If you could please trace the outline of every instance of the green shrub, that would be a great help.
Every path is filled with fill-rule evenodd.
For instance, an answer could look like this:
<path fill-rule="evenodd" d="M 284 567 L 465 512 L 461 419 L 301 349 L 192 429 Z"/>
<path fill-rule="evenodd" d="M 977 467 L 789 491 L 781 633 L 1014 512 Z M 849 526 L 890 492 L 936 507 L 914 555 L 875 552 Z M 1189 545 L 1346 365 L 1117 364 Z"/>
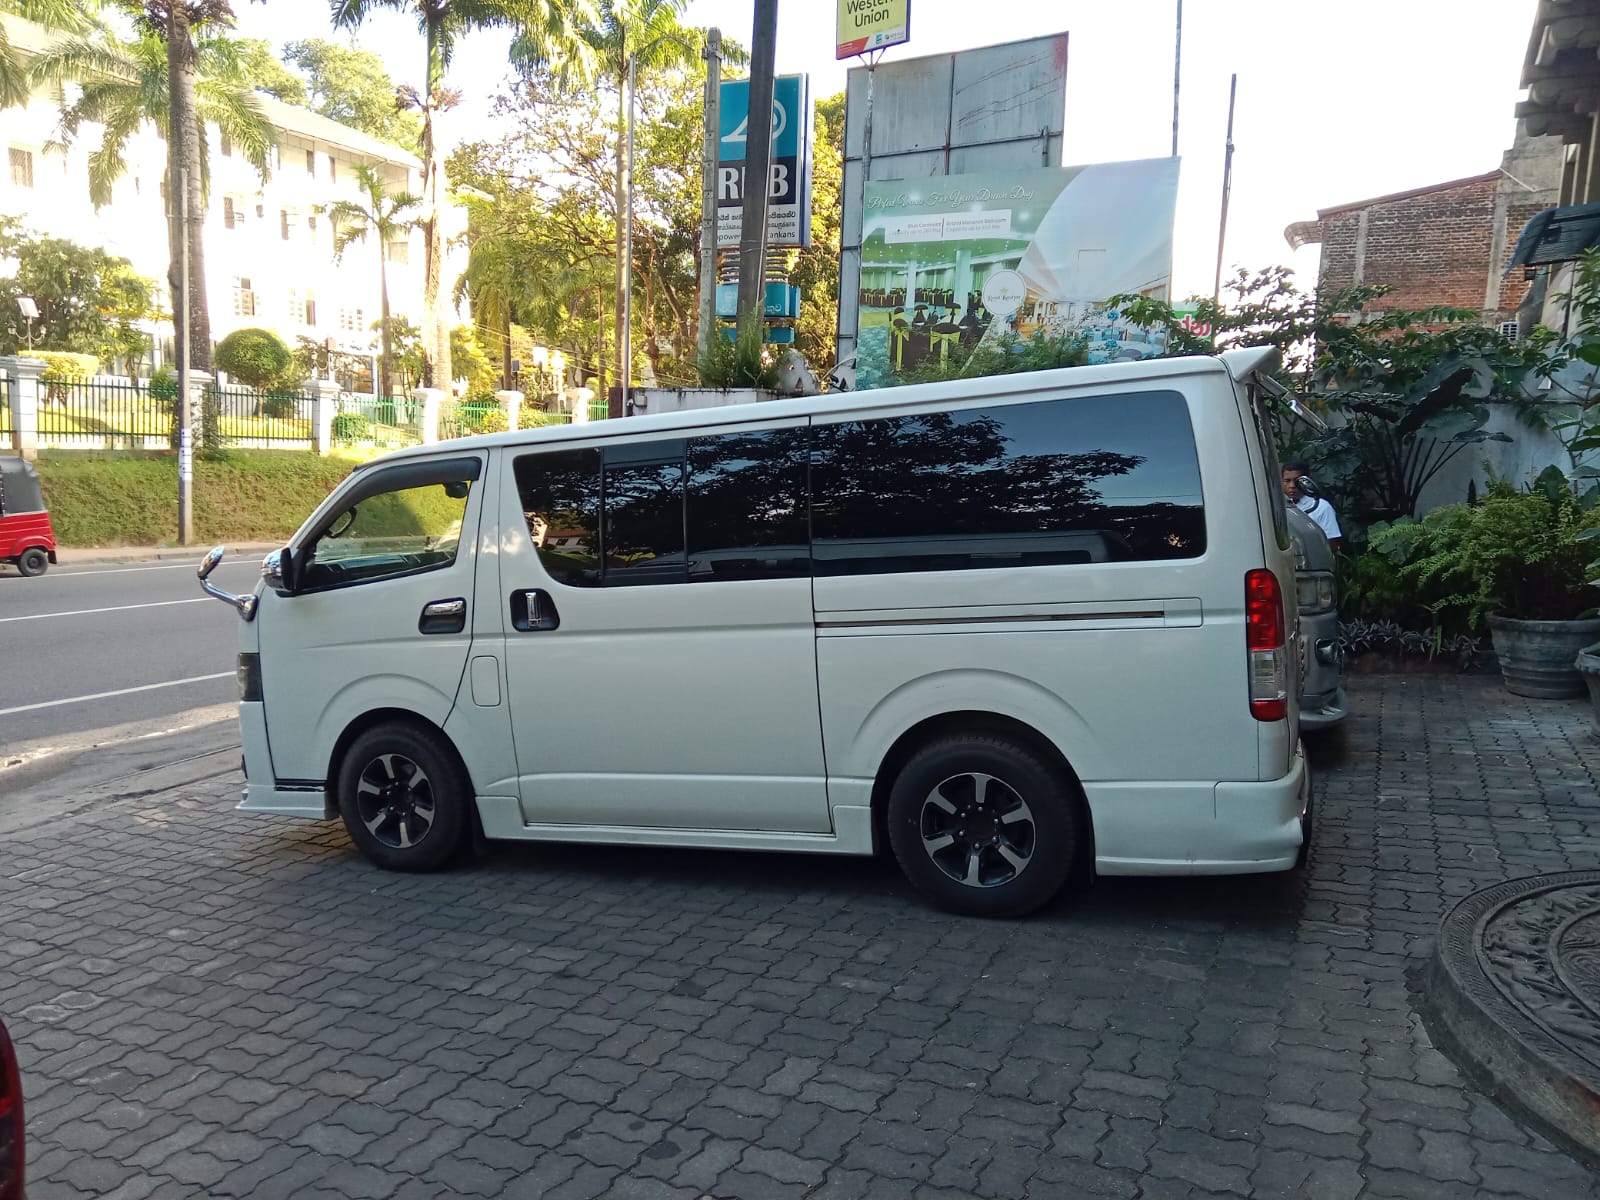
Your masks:
<path fill-rule="evenodd" d="M 296 368 L 294 357 L 285 343 L 272 331 L 259 328 L 243 328 L 228 334 L 216 347 L 215 362 L 218 368 L 247 386 L 258 390 L 271 388 L 288 379 Z"/>
<path fill-rule="evenodd" d="M 40 377 L 45 383 L 87 383 L 99 369 L 100 361 L 96 355 L 54 351 L 37 350 L 32 352 L 30 356 L 45 362 L 46 366 Z"/>
<path fill-rule="evenodd" d="M 706 352 L 696 361 L 701 386 L 721 388 L 771 388 L 777 383 L 777 363 L 764 341 L 763 325 L 759 316 L 753 315 L 740 324 L 735 337 L 731 340 L 723 336 L 720 327 L 711 339 Z"/>
<path fill-rule="evenodd" d="M 1373 526 L 1369 547 L 1400 565 L 1401 573 L 1430 591 L 1425 607 L 1446 621 L 1454 617 L 1475 630 L 1491 612 L 1521 619 L 1562 620 L 1577 618 L 1600 604 L 1600 591 L 1587 582 L 1588 532 L 1600 522 L 1600 512 L 1585 510 L 1568 488 L 1521 492 L 1503 479 L 1491 483 L 1480 505 L 1448 505 L 1427 514 L 1421 521 L 1398 521 L 1386 527 Z"/>
<path fill-rule="evenodd" d="M 331 436 L 334 441 L 349 444 L 370 440 L 373 436 L 373 424 L 365 414 L 358 412 L 346 412 L 335 415 L 332 421 Z"/>
<path fill-rule="evenodd" d="M 264 394 L 261 399 L 261 411 L 263 416 L 275 419 L 293 419 L 297 414 L 297 407 L 300 397 L 297 392 L 274 389 Z"/>

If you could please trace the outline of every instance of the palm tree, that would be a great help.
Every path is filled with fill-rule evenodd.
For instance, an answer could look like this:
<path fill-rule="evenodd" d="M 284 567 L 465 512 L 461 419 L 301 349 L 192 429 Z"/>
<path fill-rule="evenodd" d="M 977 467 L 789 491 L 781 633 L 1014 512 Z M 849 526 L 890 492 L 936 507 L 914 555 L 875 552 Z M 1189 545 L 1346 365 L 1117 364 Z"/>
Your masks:
<path fill-rule="evenodd" d="M 616 348 L 616 384 L 626 388 L 631 378 L 631 347 L 625 345 L 620 323 L 632 268 L 628 249 L 630 176 L 632 168 L 627 141 L 627 128 L 631 111 L 633 78 L 640 72 L 658 71 L 691 65 L 700 55 L 704 31 L 684 26 L 679 19 L 685 8 L 684 0 L 601 0 L 597 17 L 576 27 L 577 35 L 592 49 L 596 72 L 617 87 L 619 107 L 615 175 L 616 237 L 616 310 L 618 317 Z M 582 78 L 571 68 L 558 74 L 569 84 Z"/>
<path fill-rule="evenodd" d="M 421 198 L 408 192 L 389 193 L 378 170 L 374 165 L 360 165 L 355 172 L 357 186 L 363 197 L 362 202 L 338 201 L 325 209 L 335 231 L 334 260 L 338 263 L 351 243 L 365 240 L 370 232 L 378 242 L 381 312 L 381 348 L 379 385 L 381 397 L 389 398 L 392 354 L 391 329 L 386 264 L 389 244 L 400 234 L 408 232 L 419 223 L 414 219 L 406 219 L 404 214 L 420 205 Z"/>
<path fill-rule="evenodd" d="M 593 14 L 592 0 L 330 0 L 332 23 L 336 29 L 355 29 L 375 10 L 389 10 L 413 14 L 425 41 L 426 57 L 423 88 L 400 88 L 400 98 L 423 114 L 422 153 L 424 164 L 421 226 L 424 236 L 423 340 L 429 367 L 427 382 L 433 386 L 448 386 L 452 377 L 448 321 L 444 321 L 439 302 L 444 247 L 440 221 L 443 160 L 435 127 L 435 114 L 456 105 L 460 95 L 442 86 L 457 40 L 471 31 L 493 29 L 512 30 L 511 58 L 526 70 L 557 57 L 587 60 L 589 47 L 569 31 Z"/>
<path fill-rule="evenodd" d="M 60 135 L 69 144 L 90 124 L 102 127 L 100 145 L 88 155 L 90 198 L 97 206 L 109 203 L 114 183 L 125 173 L 127 141 L 148 121 L 167 142 L 171 263 L 169 280 L 175 295 L 179 288 L 182 236 L 188 238 L 190 321 L 179 350 L 193 368 L 211 369 L 210 321 L 206 297 L 203 222 L 210 169 L 203 127 L 215 124 L 265 179 L 277 133 L 263 114 L 232 40 L 204 29 L 228 18 L 226 3 L 188 4 L 176 1 L 142 8 L 135 37 L 128 41 L 111 36 L 63 38 L 33 64 L 32 79 L 58 88 L 69 80 L 82 85 L 76 99 L 61 106 Z M 180 179 L 186 185 L 187 230 L 179 227 L 175 186 Z"/>
<path fill-rule="evenodd" d="M 98 9 L 98 0 L 0 0 L 0 13 L 18 16 L 54 31 L 78 34 L 86 33 L 93 25 L 93 15 Z M 27 68 L 11 45 L 4 24 L 0 21 L 0 109 L 25 104 L 30 97 L 31 87 Z"/>

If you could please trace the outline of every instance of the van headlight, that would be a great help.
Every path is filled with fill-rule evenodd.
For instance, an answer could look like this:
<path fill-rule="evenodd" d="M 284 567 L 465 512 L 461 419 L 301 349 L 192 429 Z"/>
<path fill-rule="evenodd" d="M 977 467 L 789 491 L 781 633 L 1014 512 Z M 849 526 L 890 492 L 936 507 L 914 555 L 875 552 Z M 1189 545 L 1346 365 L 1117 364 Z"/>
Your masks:
<path fill-rule="evenodd" d="M 1303 613 L 1315 613 L 1328 611 L 1335 607 L 1336 599 L 1336 591 L 1333 574 L 1326 572 L 1305 572 L 1297 575 L 1297 596 L 1299 610 Z"/>

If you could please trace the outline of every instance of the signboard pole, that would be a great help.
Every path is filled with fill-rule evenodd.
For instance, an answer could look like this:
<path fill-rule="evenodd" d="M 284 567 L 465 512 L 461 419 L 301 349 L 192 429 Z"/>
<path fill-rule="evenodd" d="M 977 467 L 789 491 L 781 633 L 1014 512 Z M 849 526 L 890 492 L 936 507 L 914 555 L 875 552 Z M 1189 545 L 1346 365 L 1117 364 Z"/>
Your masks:
<path fill-rule="evenodd" d="M 619 264 L 619 333 L 617 347 L 617 384 L 621 391 L 622 412 L 627 412 L 628 394 L 631 383 L 631 313 L 634 131 L 634 98 L 636 57 L 631 54 L 628 59 L 625 144 L 624 155 L 624 190 L 622 251 Z"/>
<path fill-rule="evenodd" d="M 1174 94 L 1172 156 L 1178 156 L 1179 106 L 1179 98 L 1181 71 L 1181 42 L 1183 19 L 1183 0 L 1177 0 L 1174 64 Z"/>
<path fill-rule="evenodd" d="M 740 325 L 753 315 L 758 322 L 762 317 L 764 298 L 764 269 L 771 156 L 775 50 L 778 0 L 756 0 L 752 41 L 745 170 L 740 247 L 738 314 Z"/>
<path fill-rule="evenodd" d="M 715 292 L 717 280 L 718 250 L 717 226 L 718 218 L 716 187 L 721 119 L 720 96 L 721 37 L 719 28 L 710 28 L 703 53 L 707 64 L 703 161 L 701 250 L 699 281 L 698 351 L 702 357 L 706 354 L 716 333 Z"/>

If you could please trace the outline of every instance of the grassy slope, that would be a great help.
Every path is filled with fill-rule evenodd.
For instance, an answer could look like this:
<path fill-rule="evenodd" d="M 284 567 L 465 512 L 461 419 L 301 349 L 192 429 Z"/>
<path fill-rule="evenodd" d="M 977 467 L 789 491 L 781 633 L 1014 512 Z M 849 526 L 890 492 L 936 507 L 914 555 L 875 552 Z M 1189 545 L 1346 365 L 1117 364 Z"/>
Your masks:
<path fill-rule="evenodd" d="M 177 533 L 177 477 L 175 457 L 65 452 L 42 452 L 37 465 L 58 541 L 64 546 L 150 545 L 174 541 Z M 268 541 L 286 538 L 356 463 L 352 458 L 324 458 L 305 452 L 235 450 L 220 458 L 195 460 L 194 511 L 196 538 L 202 541 Z"/>

